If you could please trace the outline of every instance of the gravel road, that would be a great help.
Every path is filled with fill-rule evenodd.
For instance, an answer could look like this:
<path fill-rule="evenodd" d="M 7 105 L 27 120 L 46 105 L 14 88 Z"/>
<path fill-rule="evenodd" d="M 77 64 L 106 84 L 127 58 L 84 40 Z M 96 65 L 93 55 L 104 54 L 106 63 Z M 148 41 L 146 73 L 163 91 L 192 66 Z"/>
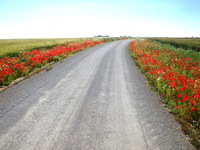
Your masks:
<path fill-rule="evenodd" d="M 59 62 L 53 65 L 53 69 L 49 71 L 42 71 L 0 93 L 0 150 L 96 150 L 171 150 L 188 150 L 195 149 L 188 141 L 185 135 L 181 132 L 179 124 L 174 120 L 172 115 L 167 112 L 166 108 L 162 107 L 159 101 L 160 97 L 150 90 L 142 74 L 140 73 L 128 54 L 128 45 L 132 40 L 120 40 L 99 45 L 80 52 L 66 59 L 61 63 Z"/>

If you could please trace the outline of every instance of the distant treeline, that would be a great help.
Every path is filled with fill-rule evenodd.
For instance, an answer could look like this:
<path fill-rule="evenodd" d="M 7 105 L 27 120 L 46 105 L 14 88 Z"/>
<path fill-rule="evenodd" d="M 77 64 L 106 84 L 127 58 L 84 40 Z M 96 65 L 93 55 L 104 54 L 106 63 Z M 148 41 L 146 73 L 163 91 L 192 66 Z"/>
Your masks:
<path fill-rule="evenodd" d="M 107 35 L 99 35 L 97 36 L 93 36 L 96 37 L 110 37 Z"/>

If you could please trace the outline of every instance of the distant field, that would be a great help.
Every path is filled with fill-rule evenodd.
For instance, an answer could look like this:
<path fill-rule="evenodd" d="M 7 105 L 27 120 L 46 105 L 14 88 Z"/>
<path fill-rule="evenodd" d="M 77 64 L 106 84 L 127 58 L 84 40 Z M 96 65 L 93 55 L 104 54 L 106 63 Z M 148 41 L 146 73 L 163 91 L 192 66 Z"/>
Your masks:
<path fill-rule="evenodd" d="M 4 57 L 5 56 L 13 56 L 18 55 L 19 52 L 22 51 L 30 50 L 35 49 L 49 48 L 54 46 L 60 44 L 67 42 L 80 40 L 91 39 L 99 39 L 99 37 L 94 37 L 96 38 L 58 38 L 40 39 L 0 39 L 0 58 Z"/>
<path fill-rule="evenodd" d="M 198 51 L 200 51 L 200 38 L 154 38 L 154 40 L 167 44 L 170 44 L 174 46 L 179 48 L 190 49 Z"/>

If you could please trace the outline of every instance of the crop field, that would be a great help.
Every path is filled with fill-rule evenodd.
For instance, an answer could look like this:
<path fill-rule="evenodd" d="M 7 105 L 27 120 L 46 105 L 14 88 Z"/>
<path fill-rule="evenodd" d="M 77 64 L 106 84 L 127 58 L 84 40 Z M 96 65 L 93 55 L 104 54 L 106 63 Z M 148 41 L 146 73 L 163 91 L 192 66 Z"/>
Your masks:
<path fill-rule="evenodd" d="M 163 98 L 162 102 L 163 106 L 168 107 L 168 111 L 174 114 L 176 119 L 183 124 L 183 129 L 189 136 L 191 141 L 196 147 L 200 147 L 200 52 L 194 51 L 190 51 L 176 48 L 170 45 L 160 43 L 155 41 L 149 40 L 137 40 L 130 43 L 129 47 L 130 53 L 135 62 L 141 69 L 149 80 L 149 82 Z"/>
<path fill-rule="evenodd" d="M 5 56 L 17 56 L 20 52 L 34 49 L 38 49 L 51 48 L 57 45 L 62 44 L 68 42 L 75 41 L 86 40 L 90 39 L 91 40 L 97 40 L 102 38 L 94 37 L 96 38 L 58 38 L 40 39 L 0 39 L 0 58 L 2 58 Z"/>
<path fill-rule="evenodd" d="M 200 38 L 155 38 L 151 39 L 154 40 L 158 41 L 162 43 L 169 44 L 178 48 L 181 48 L 191 50 L 200 51 Z"/>

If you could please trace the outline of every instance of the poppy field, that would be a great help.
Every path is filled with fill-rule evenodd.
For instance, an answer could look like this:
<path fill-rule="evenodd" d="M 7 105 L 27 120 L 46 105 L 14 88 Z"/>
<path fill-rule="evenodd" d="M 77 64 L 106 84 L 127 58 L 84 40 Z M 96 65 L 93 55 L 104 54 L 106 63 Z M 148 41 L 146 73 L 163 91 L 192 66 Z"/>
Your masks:
<path fill-rule="evenodd" d="M 28 50 L 35 49 L 39 47 L 44 46 L 56 45 L 61 44 L 67 42 L 74 41 L 77 39 L 0 39 L 0 54 L 1 56 L 5 54 L 5 55 L 9 53 L 14 53 L 23 50 Z"/>
<path fill-rule="evenodd" d="M 200 53 L 195 51 L 190 51 L 190 52 L 172 48 L 172 46 L 164 46 L 160 43 L 154 41 L 146 40 L 137 40 L 131 42 L 129 46 L 129 51 L 135 62 L 141 69 L 149 80 L 150 85 L 152 85 L 160 94 L 163 98 L 161 102 L 164 106 L 168 108 L 168 111 L 174 114 L 176 119 L 183 124 L 183 129 L 190 137 L 190 141 L 197 147 L 199 147 L 200 137 L 200 58 L 199 60 Z"/>
<path fill-rule="evenodd" d="M 12 57 L 8 57 L 6 56 L 0 59 L 0 86 L 8 85 L 17 78 L 26 76 L 31 72 L 38 68 L 40 68 L 44 66 L 49 63 L 53 62 L 58 61 L 74 53 L 84 49 L 91 46 L 109 41 L 108 39 L 104 40 L 105 39 L 96 39 L 94 40 L 83 40 L 71 42 L 63 43 L 65 44 L 60 44 L 51 48 L 47 49 L 34 49 L 30 51 L 26 51 L 20 52 L 18 56 Z"/>
<path fill-rule="evenodd" d="M 11 57 L 18 56 L 20 52 L 26 51 L 30 51 L 34 49 L 46 49 L 51 48 L 57 45 L 69 42 L 77 41 L 88 40 L 100 40 L 103 38 L 99 38 L 95 37 L 97 38 L 54 38 L 30 39 L 0 39 L 0 58 L 2 58 L 6 56 Z"/>

